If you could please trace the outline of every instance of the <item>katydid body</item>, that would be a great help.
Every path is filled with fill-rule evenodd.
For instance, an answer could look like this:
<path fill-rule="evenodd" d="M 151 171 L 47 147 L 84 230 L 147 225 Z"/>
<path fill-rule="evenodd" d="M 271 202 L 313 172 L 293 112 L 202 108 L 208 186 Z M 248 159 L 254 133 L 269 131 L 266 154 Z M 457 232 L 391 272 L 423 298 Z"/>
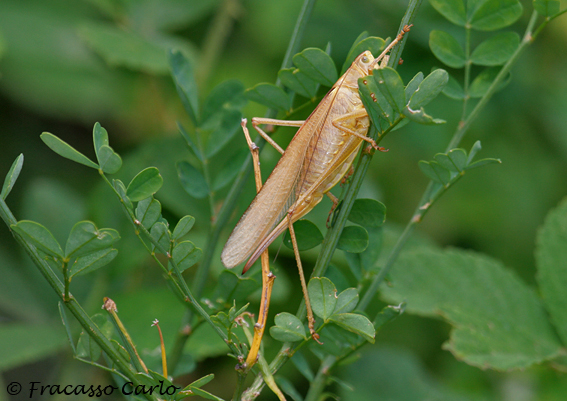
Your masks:
<path fill-rule="evenodd" d="M 373 69 L 379 68 L 378 62 L 386 58 L 386 54 L 410 28 L 406 27 L 376 60 L 368 50 L 357 57 L 348 70 L 344 73 L 305 121 L 285 121 L 269 119 L 253 119 L 253 127 L 283 155 L 263 186 L 260 181 L 260 174 L 257 159 L 257 149 L 250 139 L 243 120 L 243 129 L 254 158 L 258 194 L 240 220 L 228 240 L 221 254 L 222 263 L 229 269 L 247 260 L 243 272 L 247 270 L 282 232 L 289 229 L 302 285 L 311 336 L 318 341 L 319 336 L 316 332 L 294 230 L 293 223 L 308 213 L 348 172 L 361 145 L 365 141 L 380 150 L 375 141 L 367 136 L 370 120 L 358 93 L 358 79 L 372 74 Z M 298 130 L 284 153 L 259 126 L 260 124 L 299 126 Z M 255 329 L 254 343 L 247 359 L 248 364 L 254 364 L 265 325 L 269 299 L 268 295 L 262 298 L 261 314 Z M 270 293 L 274 277 L 269 270 L 269 265 L 266 254 L 262 259 L 263 287 L 266 294 Z"/>

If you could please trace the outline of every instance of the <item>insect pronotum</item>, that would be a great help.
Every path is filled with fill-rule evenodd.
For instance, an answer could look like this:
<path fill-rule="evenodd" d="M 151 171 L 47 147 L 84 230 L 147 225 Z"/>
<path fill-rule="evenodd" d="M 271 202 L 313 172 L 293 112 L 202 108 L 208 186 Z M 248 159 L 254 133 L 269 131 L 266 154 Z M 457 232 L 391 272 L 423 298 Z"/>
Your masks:
<path fill-rule="evenodd" d="M 242 125 L 253 159 L 258 194 L 239 221 L 224 247 L 221 257 L 223 264 L 228 268 L 232 268 L 247 260 L 243 273 L 262 255 L 263 294 L 259 317 L 254 329 L 254 339 L 247 360 L 249 368 L 255 363 L 266 322 L 266 318 L 274 276 L 270 271 L 267 248 L 280 234 L 289 229 L 306 305 L 310 334 L 317 342 L 319 337 L 316 331 L 296 241 L 293 223 L 311 211 L 327 193 L 336 205 L 337 200 L 328 191 L 340 181 L 349 170 L 362 143 L 367 141 L 374 149 L 383 150 L 373 139 L 367 136 L 370 120 L 358 93 L 358 79 L 370 75 L 374 69 L 382 67 L 387 59 L 387 53 L 399 42 L 410 27 L 406 26 L 377 59 L 368 50 L 358 56 L 305 121 L 291 121 L 260 118 L 252 118 L 252 126 L 283 155 L 262 187 L 261 181 L 257 146 L 251 141 L 244 119 Z M 284 152 L 259 126 L 263 124 L 300 127 Z"/>

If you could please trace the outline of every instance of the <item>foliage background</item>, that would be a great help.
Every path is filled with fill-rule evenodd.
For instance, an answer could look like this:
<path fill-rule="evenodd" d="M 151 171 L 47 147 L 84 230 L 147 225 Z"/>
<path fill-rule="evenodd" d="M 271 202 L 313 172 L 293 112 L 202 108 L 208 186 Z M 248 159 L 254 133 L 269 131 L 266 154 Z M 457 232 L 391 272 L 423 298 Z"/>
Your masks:
<path fill-rule="evenodd" d="M 93 172 L 54 155 L 38 138 L 41 131 L 53 132 L 87 155 L 91 155 L 91 126 L 98 120 L 109 132 L 113 148 L 125 156 L 125 167 L 119 176 L 127 182 L 142 166 L 157 165 L 164 176 L 165 186 L 157 196 L 172 219 L 188 213 L 197 218 L 191 241 L 202 245 L 208 226 L 208 203 L 185 194 L 178 183 L 174 163 L 191 159 L 177 131 L 176 121 L 187 122 L 168 71 L 164 48 L 179 46 L 202 67 L 199 83 L 202 96 L 225 79 L 239 79 L 248 88 L 259 82 L 274 82 L 301 4 L 301 0 L 201 0 L 79 1 L 5 0 L 0 3 L 0 172 L 6 172 L 19 152 L 25 154 L 24 170 L 8 201 L 20 219 L 35 219 L 48 227 L 59 238 L 65 238 L 74 222 L 86 218 L 96 221 L 98 226 L 119 228 L 123 238 L 119 244 L 120 255 L 103 273 L 77 278 L 75 286 L 90 314 L 98 312 L 104 295 L 113 297 L 139 348 L 155 349 L 159 343 L 150 321 L 159 318 L 166 337 L 173 338 L 182 310 L 123 223 L 117 210 Z M 420 227 L 419 235 L 438 244 L 478 250 L 503 261 L 530 284 L 534 282 L 533 240 L 547 212 L 567 194 L 567 64 L 567 21 L 561 17 L 547 27 L 514 68 L 511 84 L 492 99 L 461 145 L 468 150 L 476 139 L 483 141 L 482 157 L 499 157 L 503 164 L 473 171 L 435 206 Z M 56 301 L 40 275 L 15 246 L 7 228 L 0 228 L 0 364 L 4 381 L 96 382 L 107 380 L 102 373 L 71 360 L 57 313 Z M 405 315 L 379 333 L 376 346 L 363 348 L 371 356 L 344 370 L 346 378 L 385 366 L 407 378 L 403 363 L 424 368 L 425 378 L 486 399 L 551 399 L 538 392 L 538 384 L 556 379 L 534 368 L 520 373 L 483 372 L 459 362 L 441 348 L 450 328 L 443 322 Z M 361 196 L 376 197 L 388 206 L 388 226 L 394 230 L 408 220 L 427 182 L 416 163 L 444 150 L 461 113 L 460 104 L 442 96 L 429 106 L 430 114 L 448 121 L 445 126 L 429 128 L 410 124 L 382 143 L 391 151 L 375 157 Z M 401 1 L 356 1 L 327 0 L 317 3 L 302 46 L 324 48 L 330 41 L 334 60 L 340 65 L 354 39 L 364 30 L 375 36 L 394 36 L 407 2 Z M 431 29 L 455 30 L 424 1 L 403 54 L 404 64 L 397 69 L 406 82 L 419 70 L 426 72 L 439 64 L 427 47 Z M 299 291 L 292 263 L 289 270 L 280 269 L 275 287 L 272 316 L 281 309 L 290 310 L 285 300 Z M 100 39 L 101 27 L 120 27 L 148 40 L 124 57 L 123 49 L 111 47 L 113 40 Z M 199 362 L 195 378 L 215 370 L 219 384 L 233 379 L 233 360 L 218 358 Z M 510 28 L 522 35 L 532 4 L 524 1 L 524 16 Z M 248 118 L 263 115 L 265 109 L 251 102 L 243 111 Z M 244 208 L 254 194 L 251 181 L 240 208 Z M 275 164 L 275 154 L 268 151 L 262 168 Z M 221 396 L 232 385 L 207 388 Z M 313 214 L 325 217 L 329 205 L 324 203 Z M 235 150 L 245 146 L 238 134 L 233 141 Z M 112 6 L 122 3 L 127 14 Z M 220 353 L 212 343 L 210 353 Z M 212 269 L 221 270 L 220 261 Z"/>

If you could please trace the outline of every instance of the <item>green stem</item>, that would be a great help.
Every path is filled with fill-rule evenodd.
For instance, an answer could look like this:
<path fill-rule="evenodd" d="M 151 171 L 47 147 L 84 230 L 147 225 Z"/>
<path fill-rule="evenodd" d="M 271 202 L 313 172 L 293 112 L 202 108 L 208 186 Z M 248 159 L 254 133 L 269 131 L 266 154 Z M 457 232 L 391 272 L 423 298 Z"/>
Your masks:
<path fill-rule="evenodd" d="M 432 199 L 432 193 L 434 186 L 432 181 L 430 181 L 411 219 L 407 224 L 402 234 L 388 257 L 386 263 L 377 276 L 375 276 L 369 288 L 360 302 L 359 307 L 362 311 L 366 308 L 376 293 L 381 283 L 390 271 L 402 248 L 405 244 L 413 231 L 417 223 L 421 222 L 424 215 L 430 208 L 432 200 L 435 200 L 439 197 L 440 193 L 435 194 L 434 199 Z M 479 114 L 496 91 L 500 83 L 505 77 L 527 46 L 532 43 L 533 39 L 532 33 L 537 17 L 535 10 L 532 14 L 522 41 L 512 56 L 504 66 L 488 89 L 486 93 L 476 105 L 464 122 L 460 124 L 447 147 L 446 152 L 458 146 L 468 129 Z"/>
<path fill-rule="evenodd" d="M 363 152 L 360 158 L 342 203 L 341 207 L 334 225 L 327 233 L 311 277 L 319 277 L 323 275 L 331 259 L 353 204 L 355 200 L 362 182 L 370 163 L 374 152 Z M 279 352 L 270 364 L 271 374 L 275 374 L 285 363 L 293 353 L 292 348 L 292 343 L 286 342 L 282 346 Z M 400 25 L 400 30 L 406 25 L 411 25 L 423 0 L 410 0 L 408 7 Z M 398 65 L 398 61 L 405 45 L 407 35 L 405 35 L 403 41 L 392 50 L 389 63 L 394 67 Z M 263 385 L 262 378 L 258 376 L 247 391 L 250 394 L 256 394 L 252 399 L 259 395 Z M 301 319 L 305 318 L 306 313 L 305 308 L 304 301 L 302 301 L 296 316 Z M 375 128 L 371 126 L 370 135 L 375 137 L 377 133 Z"/>
<path fill-rule="evenodd" d="M 326 384 L 328 378 L 331 370 L 337 361 L 337 357 L 333 355 L 328 355 L 322 362 L 316 375 L 312 382 L 310 383 L 310 387 L 304 401 L 316 401 L 320 398 L 320 394 L 324 391 Z"/>
<path fill-rule="evenodd" d="M 33 262 L 68 310 L 70 311 L 85 331 L 101 348 L 106 353 L 110 359 L 134 385 L 141 385 L 135 374 L 137 373 L 119 352 L 114 347 L 108 338 L 105 336 L 82 308 L 73 295 L 69 293 L 69 298 L 67 301 L 64 295 L 65 287 L 64 285 L 50 267 L 41 257 L 34 246 L 17 234 L 12 232 L 15 239 L 23 248 Z M 17 221 L 11 212 L 4 199 L 0 199 L 0 216 L 8 227 L 17 223 Z M 156 397 L 146 394 L 145 397 L 149 400 L 157 400 Z"/>

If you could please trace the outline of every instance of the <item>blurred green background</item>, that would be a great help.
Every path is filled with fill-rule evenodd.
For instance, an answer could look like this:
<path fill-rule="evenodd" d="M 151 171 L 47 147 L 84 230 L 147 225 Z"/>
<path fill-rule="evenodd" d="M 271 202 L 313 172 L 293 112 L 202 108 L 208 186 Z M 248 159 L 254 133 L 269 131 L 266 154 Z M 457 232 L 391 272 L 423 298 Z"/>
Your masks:
<path fill-rule="evenodd" d="M 120 256 L 101 272 L 76 279 L 74 291 L 89 313 L 98 313 L 104 295 L 116 300 L 120 313 L 140 349 L 155 349 L 158 344 L 157 333 L 149 325 L 157 317 L 171 343 L 183 311 L 135 239 L 96 172 L 56 156 L 38 138 L 43 130 L 54 133 L 87 155 L 92 156 L 92 126 L 97 120 L 109 131 L 111 146 L 125 158 L 125 166 L 118 176 L 126 182 L 144 166 L 157 165 L 166 182 L 157 196 L 172 221 L 188 213 L 198 219 L 190 239 L 202 247 L 209 224 L 208 202 L 191 198 L 179 185 L 174 163 L 191 157 L 177 130 L 176 121 L 189 125 L 169 74 L 165 49 L 178 48 L 198 66 L 200 99 L 205 97 L 217 83 L 236 78 L 248 88 L 260 82 L 274 82 L 302 3 L 298 0 L 3 0 L 0 6 L 0 172 L 3 176 L 19 153 L 25 153 L 24 169 L 7 202 L 18 219 L 35 219 L 48 227 L 61 242 L 76 221 L 90 218 L 100 227 L 113 227 L 121 231 Z M 484 147 L 479 157 L 499 157 L 503 164 L 472 171 L 431 210 L 417 234 L 444 246 L 456 246 L 480 251 L 501 260 L 530 284 L 534 279 L 533 240 L 547 212 L 567 194 L 567 18 L 559 18 L 546 28 L 513 69 L 511 84 L 494 96 L 461 145 L 468 150 L 477 139 Z M 19 250 L 6 227 L 0 228 L 0 363 L 4 382 L 39 380 L 52 383 L 108 381 L 104 373 L 73 360 L 59 322 L 56 299 L 36 269 Z M 405 378 L 416 368 L 421 381 L 449 387 L 479 399 L 510 400 L 560 400 L 538 390 L 539 383 L 561 381 L 535 369 L 507 374 L 481 371 L 457 361 L 441 348 L 450 328 L 442 322 L 405 315 L 379 333 L 377 346 L 364 348 L 369 355 L 345 370 L 344 377 L 360 383 L 356 371 L 377 371 L 388 366 Z M 427 183 L 416 162 L 444 151 L 461 115 L 461 103 L 441 96 L 429 106 L 428 113 L 449 123 L 431 128 L 410 124 L 381 143 L 391 151 L 375 156 L 361 196 L 378 198 L 388 207 L 388 226 L 395 229 L 407 223 Z M 394 36 L 407 4 L 401 0 L 326 0 L 317 2 L 301 47 L 332 47 L 332 57 L 340 66 L 353 41 L 363 30 L 380 37 Z M 434 29 L 448 30 L 461 39 L 464 35 L 423 2 L 398 70 L 406 83 L 415 73 L 441 66 L 428 49 L 429 32 Z M 206 388 L 222 397 L 230 397 L 234 379 L 233 361 L 223 357 L 199 361 L 193 379 L 214 371 L 218 378 Z M 295 311 L 284 303 L 297 286 L 295 271 L 278 272 L 272 316 L 279 310 Z M 530 1 L 524 1 L 524 16 L 509 29 L 522 35 L 532 9 Z M 262 116 L 266 109 L 250 102 L 244 110 L 245 117 Z M 226 350 L 213 344 L 210 350 L 196 349 L 196 356 L 226 355 Z M 252 182 L 240 205 L 243 210 L 253 195 Z M 246 145 L 238 134 L 233 141 L 235 152 Z M 397 378 L 383 376 L 379 381 L 395 387 Z M 326 202 L 313 213 L 325 217 L 329 206 Z M 222 268 L 217 257 L 213 270 L 216 275 Z M 371 394 L 351 396 L 355 399 L 373 399 Z M 267 166 L 275 162 L 274 155 L 268 152 Z M 296 375 L 288 366 L 283 374 Z M 473 41 L 479 42 L 485 37 L 480 33 Z"/>

